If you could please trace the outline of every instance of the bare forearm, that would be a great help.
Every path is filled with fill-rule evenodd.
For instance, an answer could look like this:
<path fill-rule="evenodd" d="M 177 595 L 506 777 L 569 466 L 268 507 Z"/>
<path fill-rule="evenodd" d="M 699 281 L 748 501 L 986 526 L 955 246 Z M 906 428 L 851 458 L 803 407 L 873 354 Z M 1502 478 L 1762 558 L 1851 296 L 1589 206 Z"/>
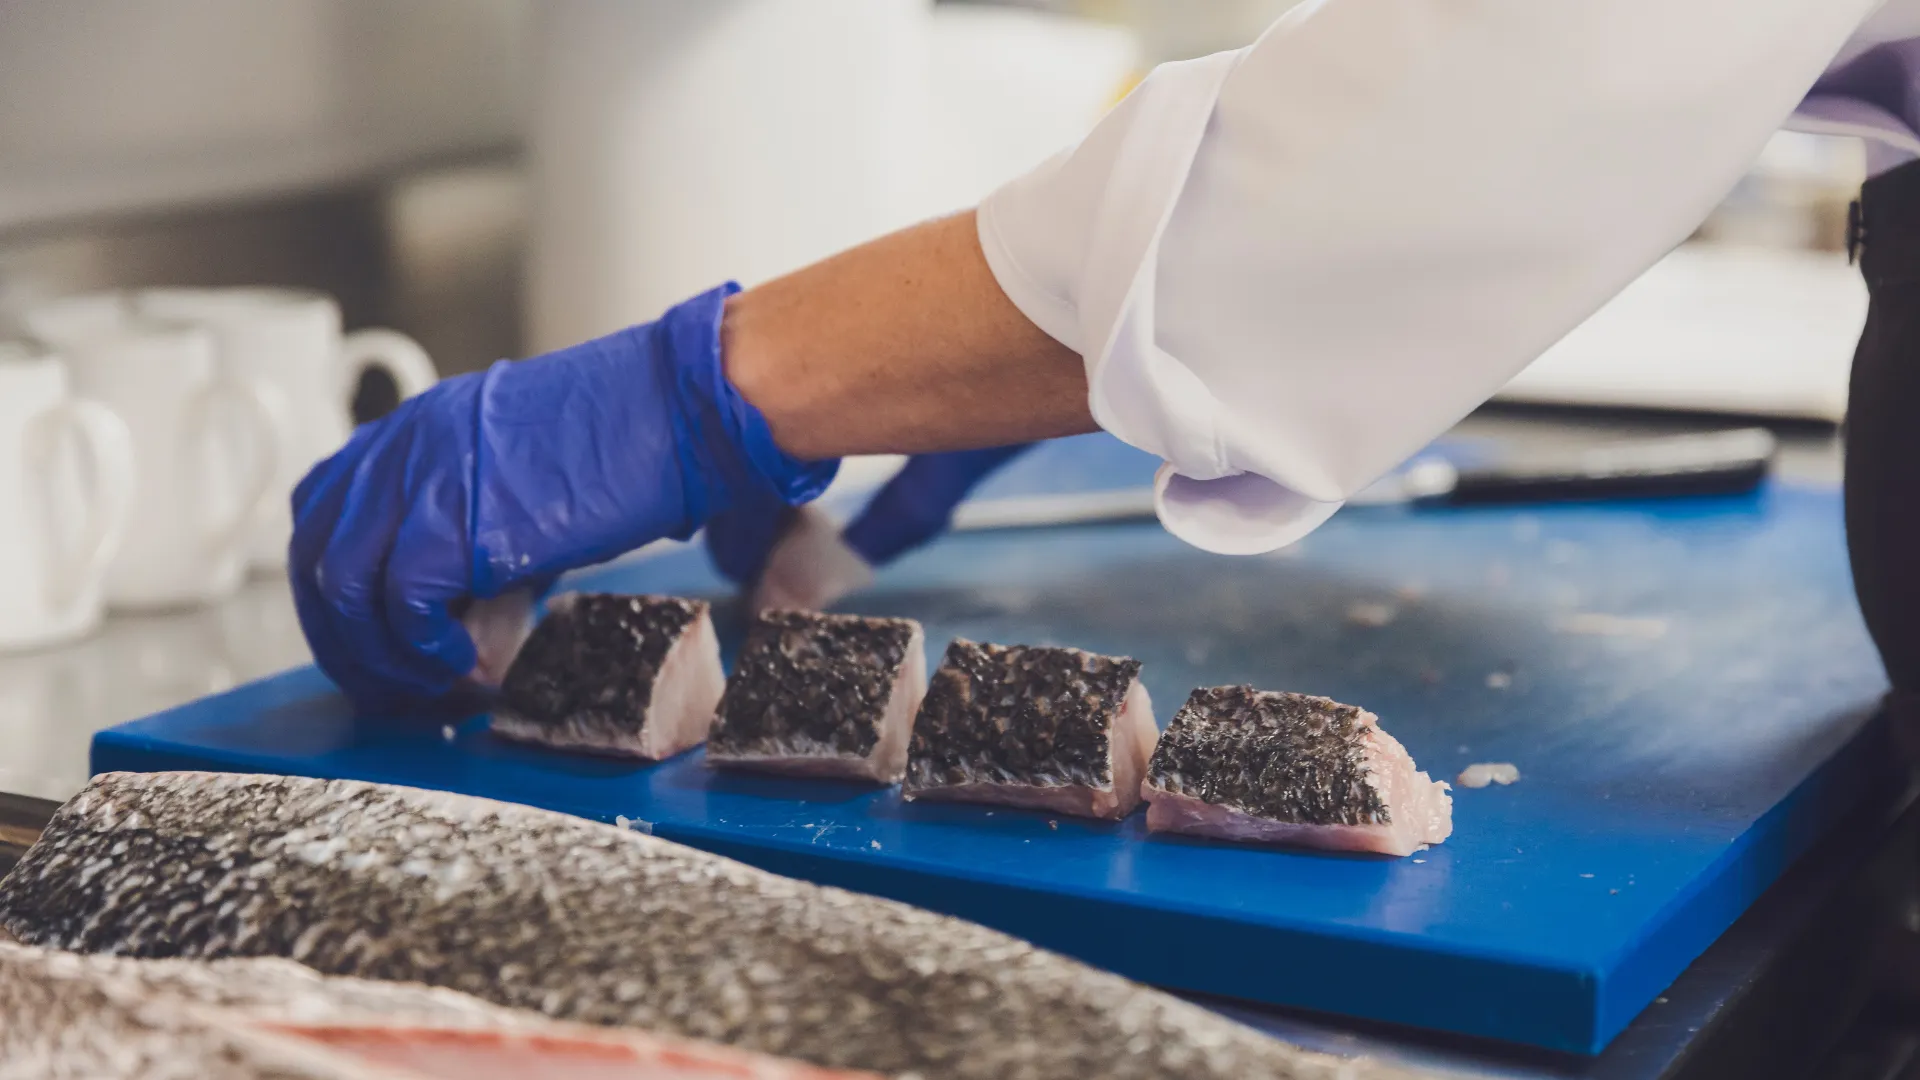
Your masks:
<path fill-rule="evenodd" d="M 731 298 L 722 328 L 724 361 L 729 380 L 765 415 L 782 449 L 808 460 L 859 453 L 916 453 L 1003 445 L 1094 430 L 1082 359 L 1029 322 L 1001 291 L 981 252 L 971 211 L 893 233 Z"/>

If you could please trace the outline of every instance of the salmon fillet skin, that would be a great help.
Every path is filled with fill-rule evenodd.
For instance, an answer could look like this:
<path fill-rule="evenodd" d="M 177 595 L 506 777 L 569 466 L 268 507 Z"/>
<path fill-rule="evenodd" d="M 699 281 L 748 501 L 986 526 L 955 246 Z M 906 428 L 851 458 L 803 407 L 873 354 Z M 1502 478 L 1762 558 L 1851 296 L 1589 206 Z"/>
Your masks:
<path fill-rule="evenodd" d="M 527 1076 L 560 1080 L 858 1080 L 874 1074 L 836 1071 L 693 1041 L 558 1022 L 535 1013 L 503 1009 L 461 994 L 414 985 L 322 976 L 289 961 L 270 959 L 213 961 L 135 960 L 0 944 L 0 1078 L 119 1080 L 267 1080 L 488 1080 Z"/>
<path fill-rule="evenodd" d="M 753 620 L 720 704 L 707 749 L 708 764 L 808 776 L 837 777 L 891 784 L 899 781 L 905 770 L 909 732 L 927 686 L 923 630 L 912 620 L 783 610 L 762 613 Z"/>
<path fill-rule="evenodd" d="M 707 602 L 669 597 L 568 593 L 550 600 L 547 615 L 528 636 L 501 683 L 500 702 L 493 715 L 492 731 L 506 738 L 557 748 L 660 761 L 704 742 L 725 684 L 717 639 Z"/>
<path fill-rule="evenodd" d="M 1380 727 L 1374 714 L 1321 697 L 1235 686 L 1197 689 L 1173 719 L 1154 752 L 1141 790 L 1150 804 L 1147 819 L 1149 830 L 1300 847 L 1404 856 L 1446 839 L 1452 832 L 1449 786 L 1419 771 L 1403 746 Z"/>
<path fill-rule="evenodd" d="M 1405 1075 L 1391 1069 L 1301 1050 L 1177 999 L 985 928 L 902 904 L 784 878 L 637 832 L 536 809 L 465 796 L 349 781 L 202 773 L 102 774 L 58 812 L 0 888 L 0 925 L 27 945 L 137 957 L 285 957 L 326 974 L 429 984 L 559 1019 L 706 1040 L 830 1067 L 942 1080 L 1322 1078 Z"/>
<path fill-rule="evenodd" d="M 994 803 L 1094 818 L 1121 819 L 1140 804 L 1139 783 L 1158 734 L 1138 661 L 1067 648 L 979 644 L 962 639 L 953 641 L 931 683 L 913 728 L 904 793 L 908 799 Z"/>

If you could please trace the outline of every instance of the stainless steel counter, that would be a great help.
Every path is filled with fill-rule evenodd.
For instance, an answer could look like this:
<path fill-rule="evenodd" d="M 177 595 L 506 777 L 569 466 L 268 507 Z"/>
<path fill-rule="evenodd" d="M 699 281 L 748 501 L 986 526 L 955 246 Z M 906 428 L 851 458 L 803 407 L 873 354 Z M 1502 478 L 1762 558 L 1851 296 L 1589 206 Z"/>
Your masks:
<path fill-rule="evenodd" d="M 214 608 L 165 614 L 113 617 L 91 638 L 69 646 L 26 654 L 0 655 L 0 792 L 62 801 L 83 787 L 88 777 L 88 746 L 93 732 L 310 661 L 284 578 L 251 580 L 239 595 Z"/>

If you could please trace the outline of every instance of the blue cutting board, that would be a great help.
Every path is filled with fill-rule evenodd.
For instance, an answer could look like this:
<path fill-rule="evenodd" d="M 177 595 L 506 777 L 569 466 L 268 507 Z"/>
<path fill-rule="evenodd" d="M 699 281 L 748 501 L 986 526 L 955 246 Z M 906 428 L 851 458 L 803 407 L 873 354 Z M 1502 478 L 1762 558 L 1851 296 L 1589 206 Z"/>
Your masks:
<path fill-rule="evenodd" d="M 93 744 L 95 770 L 199 768 L 349 777 L 474 793 L 637 826 L 779 872 L 893 897 L 974 919 L 1153 984 L 1587 1053 L 1600 1049 L 1884 774 L 1869 718 L 1884 682 L 1850 593 L 1837 492 L 1774 487 L 1752 497 L 1511 510 L 1350 509 L 1291 552 L 1269 558 L 1211 558 L 1147 525 L 953 537 L 900 563 L 845 608 L 923 620 L 934 656 L 950 637 L 1065 644 L 1140 657 L 1162 724 L 1195 685 L 1239 682 L 1320 693 L 1371 708 L 1437 778 L 1475 761 L 1513 761 L 1524 776 L 1515 787 L 1456 791 L 1454 839 L 1410 859 L 1292 853 L 1145 835 L 1140 815 L 1114 826 L 1004 809 L 904 804 L 893 790 L 710 773 L 698 752 L 652 767 L 533 750 L 493 739 L 480 717 L 448 730 L 389 717 L 357 718 L 316 671 L 302 669 L 105 732 Z M 999 494 L 1139 481 L 1152 463 L 1097 438 L 1043 449 L 992 484 Z M 691 550 L 584 576 L 586 588 L 724 596 L 701 555 Z M 738 610 L 721 605 L 722 636 L 738 634 Z"/>

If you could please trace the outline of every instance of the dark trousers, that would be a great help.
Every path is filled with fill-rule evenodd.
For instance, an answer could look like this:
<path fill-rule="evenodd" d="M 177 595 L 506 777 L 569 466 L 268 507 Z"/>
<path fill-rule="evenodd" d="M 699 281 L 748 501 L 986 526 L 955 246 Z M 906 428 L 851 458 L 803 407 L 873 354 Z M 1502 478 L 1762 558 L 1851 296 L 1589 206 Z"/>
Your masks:
<path fill-rule="evenodd" d="M 1870 179 L 1863 192 L 1856 231 L 1871 299 L 1868 319 L 1853 365 L 1846 435 L 1846 522 L 1853 573 L 1860 605 L 1894 687 L 1888 704 L 1897 736 L 1907 748 L 1920 750 L 1920 161 Z"/>

